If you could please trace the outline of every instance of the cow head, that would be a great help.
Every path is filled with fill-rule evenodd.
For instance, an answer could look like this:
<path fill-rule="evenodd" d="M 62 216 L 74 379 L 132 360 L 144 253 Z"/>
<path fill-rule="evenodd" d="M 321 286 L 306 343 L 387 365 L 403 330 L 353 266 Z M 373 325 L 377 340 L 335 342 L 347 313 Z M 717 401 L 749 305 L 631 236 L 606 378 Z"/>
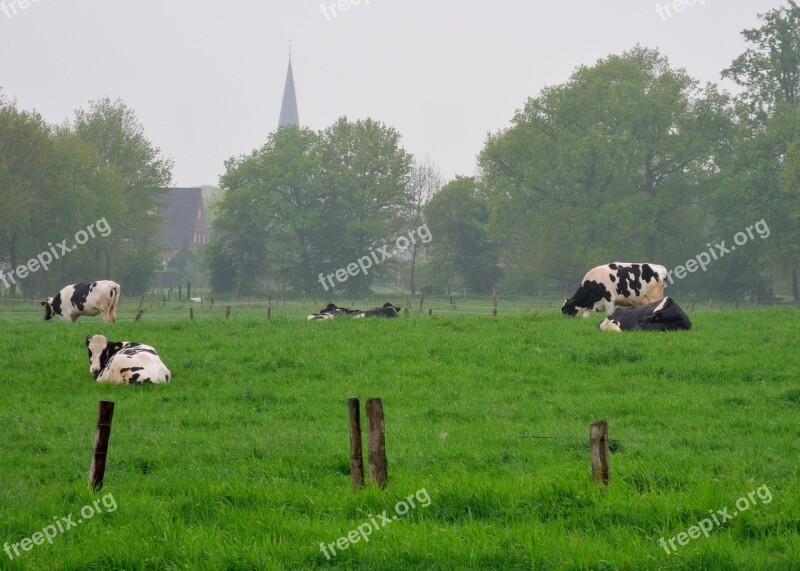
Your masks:
<path fill-rule="evenodd" d="M 86 342 L 90 364 L 90 372 L 96 379 L 108 362 L 111 357 L 123 347 L 123 343 L 108 341 L 106 337 L 101 335 L 96 335 L 92 337 L 86 336 Z"/>
<path fill-rule="evenodd" d="M 44 301 L 40 302 L 43 307 L 45 311 L 44 316 L 44 320 L 48 321 L 57 315 L 61 316 L 61 297 L 59 293 L 55 298 L 51 297 Z"/>

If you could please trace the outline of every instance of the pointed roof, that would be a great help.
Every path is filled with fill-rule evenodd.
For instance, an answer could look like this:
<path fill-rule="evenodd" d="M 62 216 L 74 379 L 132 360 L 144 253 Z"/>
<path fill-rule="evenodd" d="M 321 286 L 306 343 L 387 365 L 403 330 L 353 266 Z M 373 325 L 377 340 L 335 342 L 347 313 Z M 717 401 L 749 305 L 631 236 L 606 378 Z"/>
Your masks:
<path fill-rule="evenodd" d="M 288 67 L 284 92 L 280 113 L 279 124 L 279 128 L 288 125 L 292 125 L 299 126 L 299 119 L 291 60 L 290 58 Z"/>

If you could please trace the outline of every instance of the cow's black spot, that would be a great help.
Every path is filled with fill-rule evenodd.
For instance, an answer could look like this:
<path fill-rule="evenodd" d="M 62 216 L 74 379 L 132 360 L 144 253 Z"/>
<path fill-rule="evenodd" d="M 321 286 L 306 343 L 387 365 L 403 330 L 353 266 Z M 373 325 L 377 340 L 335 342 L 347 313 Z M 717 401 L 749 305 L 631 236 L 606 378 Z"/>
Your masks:
<path fill-rule="evenodd" d="M 73 292 L 70 301 L 72 305 L 82 312 L 84 311 L 85 304 L 88 296 L 92 290 L 97 285 L 96 281 L 91 283 L 81 283 L 73 285 Z"/>
<path fill-rule="evenodd" d="M 618 267 L 618 265 L 614 263 L 610 263 L 612 264 L 609 264 L 609 268 L 613 270 L 616 270 Z"/>
<path fill-rule="evenodd" d="M 641 276 L 644 281 L 648 283 L 653 279 L 655 279 L 655 281 L 659 281 L 659 277 L 657 273 L 652 268 L 649 264 L 642 264 L 642 271 Z"/>
<path fill-rule="evenodd" d="M 618 267 L 617 271 L 617 275 L 619 282 L 616 289 L 618 294 L 626 298 L 631 297 L 631 289 L 637 297 L 641 294 L 642 284 L 640 280 L 641 272 L 639 264 L 633 264 L 628 267 Z"/>

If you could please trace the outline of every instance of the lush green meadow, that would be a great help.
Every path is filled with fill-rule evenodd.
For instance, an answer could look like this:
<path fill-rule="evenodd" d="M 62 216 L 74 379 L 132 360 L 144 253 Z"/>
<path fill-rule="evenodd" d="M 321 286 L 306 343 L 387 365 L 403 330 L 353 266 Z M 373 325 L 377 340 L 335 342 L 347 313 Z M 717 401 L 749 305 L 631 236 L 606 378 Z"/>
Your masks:
<path fill-rule="evenodd" d="M 691 332 L 668 334 L 610 334 L 593 328 L 599 318 L 568 320 L 546 304 L 520 304 L 515 315 L 481 316 L 434 314 L 391 320 L 304 321 L 302 308 L 276 310 L 267 322 L 264 308 L 234 307 L 230 320 L 224 320 L 223 305 L 195 307 L 195 321 L 188 320 L 188 306 L 165 311 L 149 307 L 140 323 L 132 321 L 139 301 L 127 300 L 115 325 L 83 317 L 77 324 L 41 323 L 38 309 L 22 306 L 0 310 L 0 427 L 0 543 L 17 543 L 54 522 L 112 494 L 115 505 L 12 560 L 0 551 L 0 569 L 610 569 L 800 569 L 800 313 L 794 308 L 689 312 L 695 326 Z M 110 386 L 92 381 L 83 338 L 94 333 L 155 345 L 175 380 L 164 386 Z M 350 484 L 346 397 L 383 398 L 389 471 L 389 488 L 353 491 Z M 86 489 L 98 400 L 116 402 L 104 490 L 97 494 Z M 423 490 L 430 500 L 329 559 L 320 550 L 385 511 L 392 516 L 399 501 Z M 587 427 L 602 418 L 609 422 L 612 446 L 610 486 L 602 490 L 591 479 Z M 658 539 L 670 539 L 720 510 L 737 511 L 736 501 L 759 489 L 747 510 L 668 555 Z"/>

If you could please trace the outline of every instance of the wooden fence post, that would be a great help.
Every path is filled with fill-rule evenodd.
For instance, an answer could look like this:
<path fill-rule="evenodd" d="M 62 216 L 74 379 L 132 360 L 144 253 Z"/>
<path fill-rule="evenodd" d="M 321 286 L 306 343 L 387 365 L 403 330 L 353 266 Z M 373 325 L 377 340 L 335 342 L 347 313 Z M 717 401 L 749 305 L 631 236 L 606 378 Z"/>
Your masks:
<path fill-rule="evenodd" d="M 193 308 L 191 307 L 190 306 L 189 311 L 190 320 L 193 320 L 194 318 L 193 312 Z"/>
<path fill-rule="evenodd" d="M 214 298 L 212 297 L 210 297 L 210 307 L 209 309 L 213 310 L 214 302 Z"/>
<path fill-rule="evenodd" d="M 608 484 L 610 478 L 609 457 L 608 426 L 606 421 L 601 421 L 590 426 L 590 445 L 593 477 L 596 482 L 605 486 Z"/>
<path fill-rule="evenodd" d="M 354 488 L 364 487 L 363 453 L 361 423 L 360 418 L 360 400 L 356 397 L 350 397 L 347 402 L 349 417 L 350 455 L 351 479 Z"/>
<path fill-rule="evenodd" d="M 497 318 L 497 297 L 496 288 L 493 292 L 493 316 Z"/>
<path fill-rule="evenodd" d="M 114 402 L 106 401 L 99 401 L 97 422 L 93 450 L 93 456 L 89 474 L 89 487 L 94 491 L 101 489 L 103 484 L 113 414 L 114 408 Z"/>
<path fill-rule="evenodd" d="M 423 291 L 422 293 L 421 291 L 420 297 L 419 312 L 421 313 L 423 309 L 424 295 Z"/>
<path fill-rule="evenodd" d="M 139 322 L 145 310 L 139 309 L 135 317 L 135 321 Z"/>
<path fill-rule="evenodd" d="M 384 416 L 381 399 L 379 398 L 374 398 L 366 401 L 365 409 L 366 409 L 368 437 L 368 453 L 369 475 L 371 484 L 377 484 L 380 488 L 385 488 L 387 484 L 388 471 L 387 460 L 385 450 L 385 429 Z"/>
<path fill-rule="evenodd" d="M 225 313 L 225 318 L 226 320 L 229 319 L 231 311 L 231 306 L 226 306 Z"/>
<path fill-rule="evenodd" d="M 268 307 L 267 310 L 267 319 L 270 320 L 271 320 L 271 307 Z"/>
<path fill-rule="evenodd" d="M 434 309 L 430 308 L 428 310 L 428 315 L 431 316 L 433 315 L 433 310 Z"/>

